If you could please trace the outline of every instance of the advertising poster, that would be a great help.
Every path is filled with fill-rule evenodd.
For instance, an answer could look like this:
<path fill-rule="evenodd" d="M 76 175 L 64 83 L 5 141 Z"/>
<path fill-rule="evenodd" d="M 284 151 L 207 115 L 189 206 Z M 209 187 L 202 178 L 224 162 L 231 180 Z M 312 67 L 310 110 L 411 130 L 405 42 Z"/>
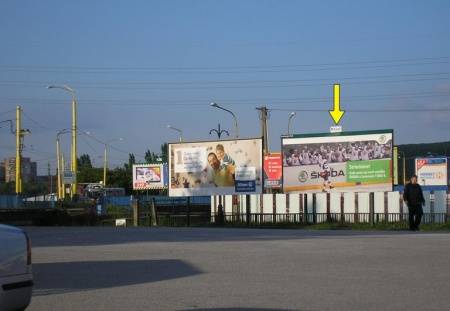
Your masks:
<path fill-rule="evenodd" d="M 284 193 L 295 192 L 359 192 L 392 191 L 393 185 L 393 171 L 392 167 L 393 147 L 393 130 L 380 130 L 379 131 L 349 132 L 302 135 L 297 135 L 282 138 L 283 182 L 283 189 Z"/>
<path fill-rule="evenodd" d="M 435 157 L 433 158 L 418 158 L 415 160 L 416 174 L 418 177 L 418 182 L 420 185 L 433 186 L 447 186 L 447 157 Z"/>
<path fill-rule="evenodd" d="M 158 164 L 137 164 L 133 165 L 133 190 L 138 190 L 161 189 L 167 187 L 167 165 L 162 163 Z"/>
<path fill-rule="evenodd" d="M 281 152 L 271 153 L 265 156 L 264 157 L 264 184 L 265 188 L 273 189 L 277 189 L 281 188 L 282 178 L 282 161 Z"/>
<path fill-rule="evenodd" d="M 262 138 L 256 139 L 247 139 L 212 141 L 200 142 L 178 143 L 169 144 L 169 196 L 202 196 L 236 194 L 255 194 L 262 193 Z"/>

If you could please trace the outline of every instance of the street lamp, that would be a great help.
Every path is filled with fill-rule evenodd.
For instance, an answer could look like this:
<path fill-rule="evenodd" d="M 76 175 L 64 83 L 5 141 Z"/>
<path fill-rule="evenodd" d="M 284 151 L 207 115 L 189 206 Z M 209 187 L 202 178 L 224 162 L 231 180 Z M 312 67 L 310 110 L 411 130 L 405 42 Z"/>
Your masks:
<path fill-rule="evenodd" d="M 108 147 L 110 143 L 115 142 L 122 141 L 125 139 L 121 138 L 115 138 L 117 139 L 112 139 L 104 143 L 104 162 L 103 181 L 103 185 L 106 189 L 107 174 L 108 164 Z"/>
<path fill-rule="evenodd" d="M 75 93 L 73 89 L 66 85 L 50 85 L 46 87 L 49 89 L 61 89 L 65 91 L 70 93 L 72 97 L 72 126 L 71 130 L 72 134 L 72 139 L 71 162 L 71 170 L 74 178 L 74 182 L 72 184 L 71 191 L 71 195 L 72 199 L 77 192 L 77 109 L 76 107 L 77 105 Z"/>
<path fill-rule="evenodd" d="M 289 116 L 288 123 L 288 135 L 291 135 L 291 123 L 292 119 L 296 116 L 296 112 L 291 112 Z"/>
<path fill-rule="evenodd" d="M 179 142 L 182 142 L 183 140 L 183 134 L 182 130 L 181 130 L 170 125 L 167 125 L 167 128 L 170 129 L 171 129 L 178 132 L 179 134 Z"/>
<path fill-rule="evenodd" d="M 237 139 L 239 136 L 239 131 L 238 122 L 236 117 L 234 113 L 231 111 L 221 106 L 214 102 L 213 102 L 209 104 L 211 105 L 209 106 L 223 110 L 229 113 L 233 116 L 234 121 L 235 135 Z"/>
<path fill-rule="evenodd" d="M 60 135 L 71 132 L 67 129 L 64 129 L 57 132 L 56 139 L 56 147 L 57 167 L 57 187 L 58 199 L 66 197 L 65 196 L 65 191 L 63 191 L 64 187 L 63 186 L 61 175 L 62 171 L 61 164 L 62 164 L 60 146 Z"/>
<path fill-rule="evenodd" d="M 211 129 L 209 133 L 211 135 L 214 131 L 217 134 L 218 138 L 219 140 L 224 132 L 227 136 L 229 136 L 229 132 L 226 130 L 221 129 L 220 122 L 217 129 Z"/>
<path fill-rule="evenodd" d="M 403 164 L 403 185 L 406 185 L 406 157 L 404 152 L 400 150 L 397 151 L 399 152 L 397 153 L 402 154 Z"/>

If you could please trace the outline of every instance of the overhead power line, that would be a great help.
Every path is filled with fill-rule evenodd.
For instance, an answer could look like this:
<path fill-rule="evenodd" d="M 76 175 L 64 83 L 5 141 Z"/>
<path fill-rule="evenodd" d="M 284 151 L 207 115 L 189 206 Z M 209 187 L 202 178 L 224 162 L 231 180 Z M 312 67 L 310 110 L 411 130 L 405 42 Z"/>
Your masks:
<path fill-rule="evenodd" d="M 17 70 L 18 71 L 61 71 L 65 72 L 70 71 L 99 72 L 103 71 L 107 72 L 120 71 L 170 71 L 171 73 L 179 71 L 181 72 L 190 71 L 199 71 L 236 70 L 249 69 L 247 70 L 274 69 L 287 69 L 300 67 L 305 68 L 329 66 L 367 65 L 370 64 L 400 64 L 404 65 L 427 64 L 437 61 L 446 61 L 450 60 L 450 56 L 440 56 L 438 57 L 428 57 L 418 58 L 378 60 L 358 61 L 331 62 L 327 63 L 297 64 L 258 65 L 224 66 L 179 66 L 175 67 L 163 66 L 156 66 L 152 67 L 138 66 L 119 67 L 109 66 L 59 66 L 49 65 L 45 66 L 23 65 L 0 65 L 0 69 L 11 71 Z"/>
<path fill-rule="evenodd" d="M 76 87 L 79 89 L 104 89 L 118 91 L 123 91 L 130 90 L 128 91 L 143 90 L 199 90 L 222 89 L 238 89 L 283 88 L 302 87 L 325 86 L 332 86 L 336 81 L 329 80 L 329 82 L 320 83 L 302 84 L 292 83 L 294 84 L 278 84 L 272 85 L 268 84 L 254 85 L 230 85 L 222 86 L 224 85 L 206 86 L 182 87 L 142 87 L 136 86 L 132 87 L 126 86 L 83 86 Z M 450 80 L 450 76 L 448 77 L 422 78 L 416 79 L 390 80 L 385 80 L 367 79 L 366 81 L 344 82 L 346 79 L 339 79 L 341 84 L 350 85 L 377 84 L 385 84 L 396 83 L 413 82 L 436 81 Z M 28 85 L 26 84 L 22 85 L 13 83 L 11 84 L 0 84 L 0 86 L 17 86 L 22 88 L 27 87 L 36 87 L 40 88 L 45 84 L 39 85 Z"/>
<path fill-rule="evenodd" d="M 155 99 L 151 100 L 145 99 L 119 99 L 80 99 L 78 105 L 101 106 L 141 106 L 182 106 L 187 107 L 198 106 L 203 107 L 211 101 L 211 98 L 197 99 Z M 420 92 L 412 92 L 362 95 L 356 95 L 344 96 L 341 100 L 348 103 L 366 101 L 385 101 L 391 99 L 408 99 L 442 97 L 450 97 L 450 91 L 444 92 L 437 92 L 424 91 Z M 280 104 L 291 103 L 317 103 L 330 101 L 331 95 L 328 97 L 305 97 L 283 98 L 269 98 L 271 97 L 251 98 L 217 99 L 219 101 L 231 105 L 252 105 L 264 103 Z M 0 101 L 11 102 L 18 101 L 31 104 L 48 105 L 67 105 L 63 101 L 54 99 L 36 98 L 0 98 Z"/>
<path fill-rule="evenodd" d="M 420 77 L 435 76 L 450 75 L 449 70 L 444 72 L 409 73 L 402 74 L 380 75 L 371 76 L 329 77 L 302 79 L 265 80 L 248 80 L 226 81 L 146 81 L 98 81 L 94 82 L 70 81 L 66 81 L 66 83 L 77 88 L 81 88 L 86 87 L 90 88 L 107 87 L 113 87 L 115 88 L 125 86 L 152 86 L 167 85 L 171 86 L 178 85 L 184 86 L 189 85 L 198 85 L 233 84 L 241 85 L 244 84 L 289 83 L 312 82 L 323 81 L 321 82 L 331 81 L 333 84 L 335 81 L 356 80 L 366 80 L 405 77 Z M 12 80 L 0 80 L 0 85 L 12 85 L 35 86 L 39 86 L 52 84 L 55 81 L 46 81 Z"/>
<path fill-rule="evenodd" d="M 383 113 L 390 112 L 394 113 L 403 112 L 407 113 L 424 112 L 450 112 L 450 108 L 401 108 L 397 109 L 345 109 L 346 112 L 359 113 Z M 289 112 L 293 111 L 300 112 L 327 112 L 329 109 L 307 109 L 309 108 L 301 109 L 294 109 L 274 108 L 269 108 L 270 111 L 282 111 Z"/>

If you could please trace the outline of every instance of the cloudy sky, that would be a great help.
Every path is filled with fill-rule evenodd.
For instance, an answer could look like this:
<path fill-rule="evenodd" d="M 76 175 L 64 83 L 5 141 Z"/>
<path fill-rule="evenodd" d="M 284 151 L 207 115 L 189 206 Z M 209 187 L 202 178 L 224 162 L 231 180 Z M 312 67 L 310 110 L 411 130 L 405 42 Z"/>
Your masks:
<path fill-rule="evenodd" d="M 210 107 L 209 102 L 214 101 L 235 112 L 239 121 L 241 137 L 257 137 L 261 132 L 256 106 L 266 105 L 271 110 L 269 124 L 270 150 L 280 150 L 280 135 L 286 132 L 289 112 L 298 110 L 293 125 L 295 133 L 327 132 L 332 122 L 327 112 L 332 104 L 332 83 L 341 83 L 342 105 L 347 112 L 342 121 L 343 130 L 394 129 L 396 144 L 450 140 L 450 18 L 450 1 L 104 1 L 38 1 L 2 0 L 0 6 L 0 121 L 14 118 L 15 105 L 21 105 L 24 111 L 24 126 L 33 132 L 25 140 L 24 154 L 38 161 L 38 173 L 45 175 L 48 161 L 55 168 L 55 135 L 58 130 L 71 127 L 70 95 L 60 90 L 46 90 L 48 84 L 66 84 L 75 89 L 79 104 L 79 128 L 104 141 L 123 137 L 124 141 L 112 143 L 118 149 L 110 151 L 112 167 L 128 160 L 127 152 L 135 153 L 139 161 L 147 149 L 158 152 L 161 143 L 177 140 L 177 133 L 166 128 L 168 123 L 183 130 L 185 140 L 212 139 L 208 132 L 219 123 L 232 134 L 232 119 L 227 113 Z M 83 135 L 79 141 L 79 153 L 89 153 L 97 166 L 102 164 L 103 145 Z M 14 138 L 4 126 L 0 131 L 0 159 L 14 154 Z M 63 136 L 63 150 L 69 158 L 69 136 Z"/>

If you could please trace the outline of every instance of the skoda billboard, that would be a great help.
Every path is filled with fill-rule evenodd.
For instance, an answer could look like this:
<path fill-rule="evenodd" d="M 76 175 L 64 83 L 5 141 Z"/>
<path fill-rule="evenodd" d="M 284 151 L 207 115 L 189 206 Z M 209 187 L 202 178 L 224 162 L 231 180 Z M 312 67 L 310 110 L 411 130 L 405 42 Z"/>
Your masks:
<path fill-rule="evenodd" d="M 283 176 L 283 189 L 284 193 L 295 192 L 359 192 L 392 191 L 393 183 L 393 170 L 392 166 L 393 152 L 393 130 L 377 130 L 375 131 L 330 133 L 320 134 L 296 135 L 282 138 Z"/>

